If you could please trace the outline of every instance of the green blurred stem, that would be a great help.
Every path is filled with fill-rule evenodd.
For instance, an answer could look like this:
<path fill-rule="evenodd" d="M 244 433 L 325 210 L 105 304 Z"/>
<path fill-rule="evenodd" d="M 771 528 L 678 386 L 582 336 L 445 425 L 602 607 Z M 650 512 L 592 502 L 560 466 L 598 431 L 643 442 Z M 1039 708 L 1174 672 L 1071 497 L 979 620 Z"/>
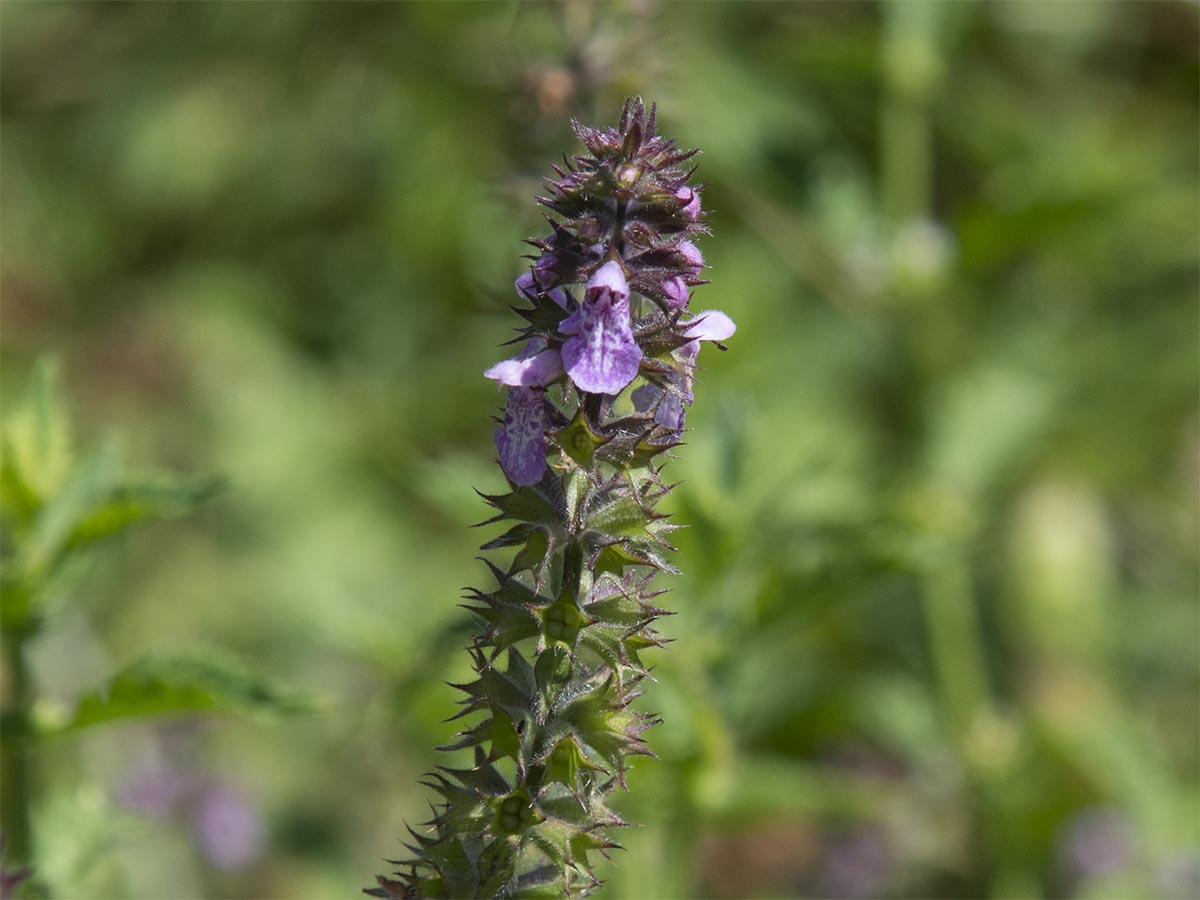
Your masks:
<path fill-rule="evenodd" d="M 924 103 L 911 97 L 895 95 L 885 104 L 882 113 L 882 179 L 884 194 L 883 201 L 888 221 L 894 224 L 911 222 L 926 217 L 930 190 L 929 159 L 931 150 Z"/>
<path fill-rule="evenodd" d="M 957 557 L 926 572 L 923 591 L 926 630 L 938 688 L 949 728 L 957 745 L 962 748 L 972 724 L 989 705 L 984 653 L 980 641 L 972 594 L 969 567 L 964 559 Z"/>
<path fill-rule="evenodd" d="M 881 111 L 881 174 L 884 211 L 888 222 L 895 227 L 927 217 L 930 209 L 932 156 L 929 116 L 929 106 L 939 78 L 940 63 L 934 42 L 939 8 L 926 0 L 903 0 L 886 6 L 883 55 L 885 98 Z"/>
<path fill-rule="evenodd" d="M 32 686 L 25 653 L 25 645 L 28 634 L 22 631 L 7 635 L 2 645 L 4 662 L 8 678 L 8 703 L 4 711 L 3 738 L 0 743 L 0 831 L 3 835 L 5 864 L 22 865 L 32 862 L 32 834 L 30 820 L 30 804 L 29 717 L 32 700 Z"/>

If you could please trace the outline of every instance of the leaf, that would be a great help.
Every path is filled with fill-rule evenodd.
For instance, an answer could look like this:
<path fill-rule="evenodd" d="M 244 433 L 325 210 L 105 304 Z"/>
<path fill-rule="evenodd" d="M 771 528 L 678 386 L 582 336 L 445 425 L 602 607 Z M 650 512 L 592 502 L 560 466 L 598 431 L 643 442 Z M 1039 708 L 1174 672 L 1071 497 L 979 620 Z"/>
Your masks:
<path fill-rule="evenodd" d="M 233 658 L 211 651 L 152 652 L 119 672 L 105 685 L 80 699 L 72 716 L 62 730 L 70 731 L 115 719 L 206 712 L 243 714 L 257 717 L 308 712 L 316 708 L 315 702 L 269 681 Z"/>
<path fill-rule="evenodd" d="M 30 515 L 44 499 L 54 494 L 66 478 L 72 465 L 70 427 L 58 389 L 58 365 L 43 357 L 36 363 L 24 397 L 12 416 L 3 436 L 3 461 L 0 467 L 0 502 L 5 510 L 23 516 Z"/>
<path fill-rule="evenodd" d="M 74 469 L 61 492 L 42 508 L 23 553 L 23 563 L 27 576 L 34 580 L 51 567 L 68 544 L 71 535 L 90 512 L 102 503 L 114 486 L 118 473 L 118 463 L 116 445 L 107 440 Z"/>
<path fill-rule="evenodd" d="M 181 477 L 155 473 L 117 486 L 106 500 L 80 521 L 72 533 L 69 543 L 73 546 L 106 537 L 143 520 L 185 515 L 221 490 L 224 484 L 223 479 L 211 476 Z"/>

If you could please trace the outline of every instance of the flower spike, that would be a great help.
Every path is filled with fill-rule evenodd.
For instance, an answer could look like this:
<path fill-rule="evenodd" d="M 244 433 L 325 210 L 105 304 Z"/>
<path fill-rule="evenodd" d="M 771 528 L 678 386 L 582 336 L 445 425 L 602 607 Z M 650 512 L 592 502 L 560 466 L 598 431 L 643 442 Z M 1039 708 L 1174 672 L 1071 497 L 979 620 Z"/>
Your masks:
<path fill-rule="evenodd" d="M 653 625 L 667 611 L 657 606 L 653 575 L 676 571 L 669 561 L 671 523 L 654 508 L 671 489 L 659 472 L 684 430 L 700 343 L 725 341 L 737 330 L 727 315 L 713 310 L 690 315 L 687 308 L 705 262 L 694 241 L 705 234 L 698 190 L 680 165 L 695 154 L 656 134 L 655 109 L 630 98 L 615 129 L 572 125 L 587 152 L 564 160 L 547 182 L 548 236 L 527 241 L 538 253 L 515 282 L 526 343 L 521 352 L 488 368 L 483 375 L 508 390 L 506 408 L 493 437 L 509 492 L 482 496 L 495 513 L 484 525 L 504 522 L 507 530 L 482 545 L 485 552 L 511 548 L 515 555 L 507 568 L 487 561 L 493 587 L 466 590 L 466 607 L 481 623 L 470 649 L 476 677 L 459 685 L 463 730 L 442 749 L 458 755 L 453 765 L 441 766 L 423 782 L 441 798 L 429 824 L 411 829 L 406 844 L 410 856 L 366 894 L 385 898 L 585 896 L 600 884 L 595 868 L 617 845 L 610 832 L 627 824 L 610 807 L 635 757 L 655 757 L 643 734 L 660 720 L 634 707 L 649 673 L 641 655 L 666 644 Z"/>

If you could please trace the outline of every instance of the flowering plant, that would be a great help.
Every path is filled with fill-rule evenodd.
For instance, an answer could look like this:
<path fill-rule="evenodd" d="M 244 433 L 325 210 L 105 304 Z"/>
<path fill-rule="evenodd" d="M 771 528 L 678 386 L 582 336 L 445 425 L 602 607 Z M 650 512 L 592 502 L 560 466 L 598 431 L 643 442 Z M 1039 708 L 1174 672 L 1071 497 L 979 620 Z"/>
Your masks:
<path fill-rule="evenodd" d="M 440 767 L 425 783 L 443 797 L 428 834 L 412 831 L 411 858 L 369 894 L 381 897 L 583 896 L 598 884 L 590 854 L 617 847 L 608 830 L 626 823 L 608 806 L 614 788 L 624 784 L 630 756 L 653 755 L 640 735 L 658 720 L 631 707 L 648 672 L 639 654 L 664 643 L 652 625 L 663 614 L 650 583 L 657 570 L 675 571 L 665 556 L 672 525 L 654 507 L 672 489 L 661 478 L 662 463 L 682 438 L 701 341 L 718 343 L 735 333 L 734 323 L 720 311 L 691 312 L 688 306 L 705 264 L 693 239 L 705 233 L 699 188 L 688 184 L 693 172 L 680 167 L 695 154 L 655 134 L 655 110 L 629 99 L 616 129 L 573 125 L 587 152 L 565 161 L 539 202 L 550 211 L 551 234 L 528 242 L 540 252 L 516 282 L 524 348 L 484 373 L 507 390 L 506 408 L 493 438 L 511 491 L 483 497 L 496 511 L 488 523 L 511 522 L 512 526 L 482 549 L 518 548 L 507 570 L 488 562 L 497 585 L 489 591 L 469 589 L 470 608 L 484 624 L 470 648 L 477 678 L 456 687 L 464 693 L 460 718 L 478 715 L 447 750 L 473 750 L 470 768 Z"/>

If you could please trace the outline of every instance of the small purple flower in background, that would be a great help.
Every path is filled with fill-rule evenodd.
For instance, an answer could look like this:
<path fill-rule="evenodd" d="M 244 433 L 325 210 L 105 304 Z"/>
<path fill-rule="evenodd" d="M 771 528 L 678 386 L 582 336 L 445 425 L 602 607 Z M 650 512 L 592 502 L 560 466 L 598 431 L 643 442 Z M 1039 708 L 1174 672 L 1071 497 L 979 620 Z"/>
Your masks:
<path fill-rule="evenodd" d="M 197 780 L 162 760 L 155 758 L 125 780 L 118 791 L 117 802 L 122 806 L 148 818 L 163 820 L 174 814 L 197 789 Z"/>
<path fill-rule="evenodd" d="M 1116 809 L 1097 807 L 1084 810 L 1072 816 L 1064 826 L 1060 843 L 1060 857 L 1069 877 L 1078 881 L 1086 881 L 1114 874 L 1128 867 L 1133 861 L 1135 854 L 1135 838 L 1133 828 L 1127 816 Z"/>
<path fill-rule="evenodd" d="M 680 215 L 690 221 L 696 221 L 700 213 L 700 197 L 699 192 L 692 188 L 684 186 L 676 190 L 674 196 L 684 204 L 679 211 Z"/>
<path fill-rule="evenodd" d="M 214 866 L 225 871 L 243 868 L 260 858 L 265 850 L 266 830 L 261 814 L 253 803 L 244 793 L 220 778 L 189 770 L 174 757 L 187 750 L 180 746 L 179 736 L 167 733 L 162 740 L 132 764 L 117 793 L 117 800 L 120 805 L 153 820 L 181 819 L 187 821 L 201 855 Z"/>
<path fill-rule="evenodd" d="M 560 331 L 569 337 L 561 350 L 566 373 L 578 389 L 591 393 L 616 395 L 636 377 L 643 352 L 634 338 L 630 321 L 629 288 L 620 264 L 610 260 L 599 268 L 587 283 L 584 299 L 578 311 L 560 323 Z"/>
<path fill-rule="evenodd" d="M 265 848 L 265 829 L 261 815 L 244 794 L 227 785 L 217 783 L 201 793 L 193 812 L 193 831 L 204 855 L 218 870 L 231 871 L 246 867 L 261 856 Z"/>

